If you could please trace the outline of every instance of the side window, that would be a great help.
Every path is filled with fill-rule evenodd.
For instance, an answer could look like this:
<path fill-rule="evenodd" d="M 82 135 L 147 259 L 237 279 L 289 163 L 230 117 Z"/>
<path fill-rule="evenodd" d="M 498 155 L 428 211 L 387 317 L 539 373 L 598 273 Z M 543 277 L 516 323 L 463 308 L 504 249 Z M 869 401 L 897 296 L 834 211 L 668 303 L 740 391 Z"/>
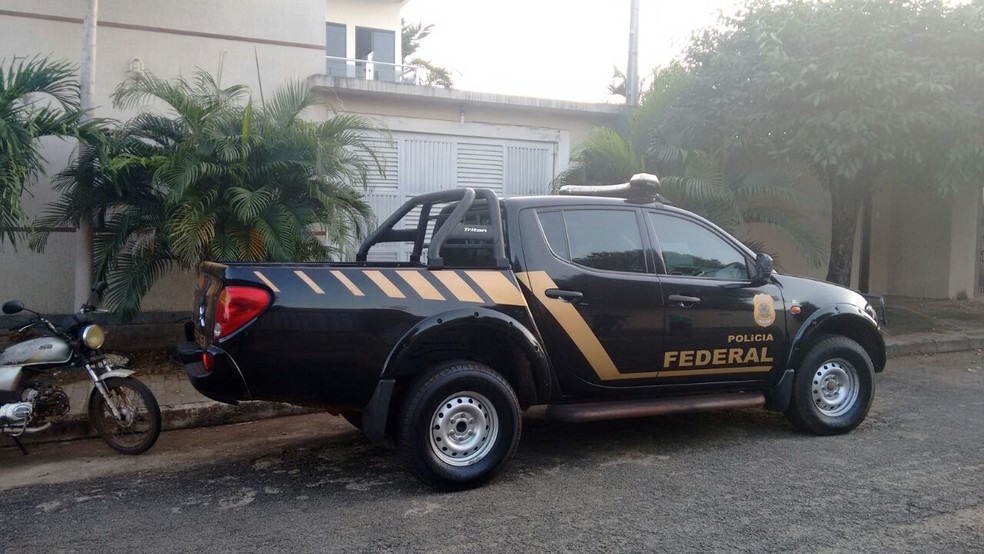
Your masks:
<path fill-rule="evenodd" d="M 589 210 L 571 209 L 572 210 L 538 212 L 538 216 L 551 250 L 560 258 L 584 266 L 600 270 L 641 273 L 646 271 L 642 239 L 634 210 Z"/>
<path fill-rule="evenodd" d="M 669 215 L 650 212 L 649 216 L 653 224 L 666 268 L 667 274 L 698 277 L 723 280 L 749 280 L 749 275 L 745 256 L 724 240 L 706 228 L 691 221 Z"/>

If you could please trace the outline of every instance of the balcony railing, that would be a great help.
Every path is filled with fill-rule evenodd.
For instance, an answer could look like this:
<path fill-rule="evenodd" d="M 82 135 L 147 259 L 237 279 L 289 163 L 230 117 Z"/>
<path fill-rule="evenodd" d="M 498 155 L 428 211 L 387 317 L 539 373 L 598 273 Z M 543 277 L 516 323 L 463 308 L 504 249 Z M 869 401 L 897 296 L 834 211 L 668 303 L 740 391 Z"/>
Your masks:
<path fill-rule="evenodd" d="M 421 66 L 405 65 L 376 61 L 369 59 L 360 59 L 326 56 L 326 73 L 331 76 L 411 84 L 424 85 L 428 84 L 429 71 Z"/>

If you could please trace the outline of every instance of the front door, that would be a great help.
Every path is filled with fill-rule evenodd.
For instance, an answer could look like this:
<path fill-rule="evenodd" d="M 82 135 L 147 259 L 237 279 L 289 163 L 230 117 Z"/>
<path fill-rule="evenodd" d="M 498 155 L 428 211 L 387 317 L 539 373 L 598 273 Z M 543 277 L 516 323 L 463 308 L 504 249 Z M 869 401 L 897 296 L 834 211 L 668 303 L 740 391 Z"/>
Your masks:
<path fill-rule="evenodd" d="M 650 383 L 656 376 L 663 332 L 662 296 L 641 211 L 634 207 L 555 207 L 524 210 L 520 216 L 527 271 L 518 275 L 535 301 L 530 304 L 536 312 L 539 329 L 547 345 L 555 371 L 564 390 L 579 389 L 618 388 Z"/>
<path fill-rule="evenodd" d="M 666 316 L 666 327 L 659 382 L 669 384 L 753 381 L 765 379 L 773 372 L 783 371 L 786 354 L 785 311 L 780 289 L 771 282 L 754 287 L 749 277 L 752 260 L 730 239 L 714 228 L 684 214 L 646 210 L 659 251 L 658 263 Z"/>

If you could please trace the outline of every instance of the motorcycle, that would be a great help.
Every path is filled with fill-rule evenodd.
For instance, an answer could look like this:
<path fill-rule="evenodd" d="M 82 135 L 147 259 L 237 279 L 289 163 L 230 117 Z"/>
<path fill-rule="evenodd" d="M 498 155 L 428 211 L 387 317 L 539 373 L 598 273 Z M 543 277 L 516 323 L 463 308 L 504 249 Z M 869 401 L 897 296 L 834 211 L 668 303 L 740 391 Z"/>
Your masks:
<path fill-rule="evenodd" d="M 88 315 L 99 311 L 91 298 L 72 316 L 68 316 L 61 330 L 40 314 L 24 307 L 23 303 L 17 300 L 8 301 L 2 305 L 3 314 L 11 315 L 26 311 L 34 315 L 32 321 L 11 331 L 11 335 L 16 341 L 26 336 L 38 326 L 53 335 L 17 342 L 0 353 L 0 432 L 11 437 L 23 453 L 28 453 L 19 440 L 22 435 L 36 433 L 50 428 L 52 423 L 70 411 L 69 397 L 62 388 L 48 382 L 63 369 L 86 371 L 94 386 L 87 401 L 88 419 L 100 436 L 112 449 L 124 454 L 140 454 L 152 447 L 161 432 L 161 412 L 155 397 L 147 386 L 133 377 L 134 371 L 112 368 L 102 350 L 106 332 Z M 106 283 L 101 282 L 92 287 L 93 297 L 106 289 Z"/>

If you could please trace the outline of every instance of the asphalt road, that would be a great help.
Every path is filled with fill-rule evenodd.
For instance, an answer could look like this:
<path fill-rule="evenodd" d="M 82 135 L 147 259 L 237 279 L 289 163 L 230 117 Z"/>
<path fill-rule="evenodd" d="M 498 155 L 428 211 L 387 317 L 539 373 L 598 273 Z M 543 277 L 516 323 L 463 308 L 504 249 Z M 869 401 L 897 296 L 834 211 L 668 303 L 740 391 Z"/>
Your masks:
<path fill-rule="evenodd" d="M 875 404 L 865 424 L 847 436 L 824 438 L 795 434 L 781 416 L 754 410 L 578 425 L 558 424 L 527 418 L 519 452 L 501 476 L 483 489 L 452 494 L 433 493 L 404 474 L 391 452 L 369 446 L 339 419 L 320 415 L 289 422 L 167 433 L 150 456 L 102 471 L 81 471 L 91 460 L 73 461 L 81 446 L 53 445 L 40 451 L 41 458 L 63 455 L 50 466 L 65 483 L 29 485 L 0 492 L 0 543 L 8 552 L 43 551 L 407 551 L 476 552 L 531 551 L 800 551 L 979 552 L 984 541 L 984 355 L 974 352 L 894 360 L 878 379 Z M 23 464 L 10 449 L 0 450 L 0 484 L 4 481 L 3 468 Z M 286 428 L 278 443 L 249 437 Z M 304 425 L 306 433 L 291 431 L 291 425 Z"/>

